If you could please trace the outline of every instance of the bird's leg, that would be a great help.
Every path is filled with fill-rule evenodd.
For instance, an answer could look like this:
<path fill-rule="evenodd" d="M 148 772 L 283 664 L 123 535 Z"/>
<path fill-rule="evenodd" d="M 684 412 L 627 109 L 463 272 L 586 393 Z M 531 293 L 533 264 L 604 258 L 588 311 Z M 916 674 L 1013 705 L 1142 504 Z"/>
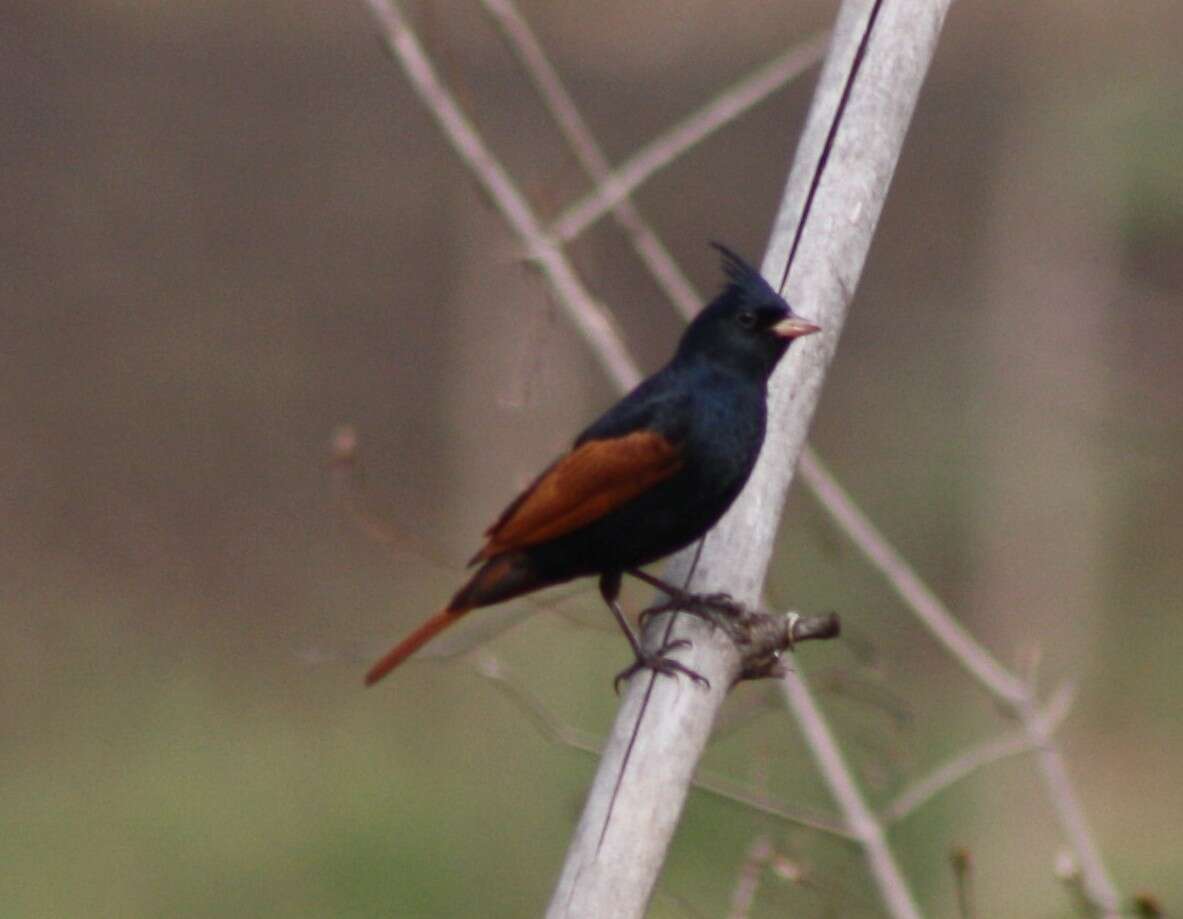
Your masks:
<path fill-rule="evenodd" d="M 720 616 L 731 620 L 744 614 L 744 606 L 725 593 L 699 594 L 690 593 L 638 568 L 628 570 L 629 574 L 647 583 L 666 594 L 669 599 L 665 602 L 649 607 L 640 614 L 640 621 L 643 627 L 648 618 L 659 613 L 675 610 L 682 611 L 706 620 L 716 627 L 720 625 Z"/>
<path fill-rule="evenodd" d="M 635 655 L 634 663 L 617 674 L 614 680 L 614 687 L 618 693 L 620 683 L 629 679 L 637 672 L 645 668 L 671 677 L 681 673 L 709 688 L 709 680 L 677 661 L 665 656 L 671 651 L 690 646 L 690 641 L 680 639 L 665 643 L 654 652 L 647 652 L 626 618 L 618 600 L 622 578 L 621 571 L 602 574 L 600 581 L 601 596 L 609 607 L 629 642 Z"/>

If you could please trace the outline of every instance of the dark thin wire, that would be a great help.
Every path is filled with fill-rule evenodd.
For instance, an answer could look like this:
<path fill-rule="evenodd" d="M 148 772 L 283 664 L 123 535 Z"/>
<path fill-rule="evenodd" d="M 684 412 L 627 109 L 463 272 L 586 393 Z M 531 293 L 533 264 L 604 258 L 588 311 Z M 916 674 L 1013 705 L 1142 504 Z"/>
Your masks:
<path fill-rule="evenodd" d="M 621 764 L 597 845 L 597 853 L 605 838 L 621 785 L 636 742 L 643 717 L 648 709 L 659 673 L 653 671 L 650 675 L 650 680 L 623 758 Z M 705 535 L 697 543 L 693 560 L 682 586 L 683 591 L 687 590 L 699 563 L 705 542 Z M 669 619 L 662 640 L 663 646 L 669 642 L 678 615 L 676 611 Z"/>
<path fill-rule="evenodd" d="M 863 34 L 861 38 L 850 68 L 846 82 L 815 169 L 787 259 L 778 291 L 783 295 L 786 287 L 789 273 L 795 258 L 804 229 L 811 211 L 816 194 L 833 148 L 837 132 L 849 101 L 854 83 L 862 64 L 872 31 L 884 0 L 875 0 Z"/>
<path fill-rule="evenodd" d="M 786 263 L 779 290 L 783 293 L 807 221 L 823 174 L 828 162 L 841 121 L 844 115 L 874 27 L 884 0 L 875 0 L 850 68 L 842 93 L 814 172 Z M 633 751 L 645 713 L 648 709 L 658 674 L 654 672 L 650 676 L 650 681 L 624 755 L 597 845 L 597 852 L 603 844 L 624 776 Z M 683 587 L 687 589 L 699 562 L 705 538 L 697 543 L 695 556 Z M 663 643 L 668 642 L 677 617 L 676 612 L 667 623 Z"/>

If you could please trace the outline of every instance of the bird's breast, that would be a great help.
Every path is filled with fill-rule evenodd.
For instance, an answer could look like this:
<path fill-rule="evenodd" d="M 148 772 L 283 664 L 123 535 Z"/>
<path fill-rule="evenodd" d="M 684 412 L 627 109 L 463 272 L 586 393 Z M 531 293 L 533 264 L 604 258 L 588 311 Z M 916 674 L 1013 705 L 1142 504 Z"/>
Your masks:
<path fill-rule="evenodd" d="M 699 480 L 706 491 L 719 491 L 733 495 L 746 481 L 754 465 L 764 438 L 766 421 L 765 397 L 762 388 L 721 384 L 716 385 L 695 409 L 684 453 L 687 458 L 687 472 Z"/>

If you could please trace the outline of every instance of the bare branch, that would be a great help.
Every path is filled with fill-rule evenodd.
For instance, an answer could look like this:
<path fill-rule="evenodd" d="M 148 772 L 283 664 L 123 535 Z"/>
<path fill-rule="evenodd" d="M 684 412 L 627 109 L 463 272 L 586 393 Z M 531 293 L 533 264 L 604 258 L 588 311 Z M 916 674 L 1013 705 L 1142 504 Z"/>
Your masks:
<path fill-rule="evenodd" d="M 803 477 L 838 526 L 881 573 L 907 606 L 965 669 L 993 695 L 1008 705 L 1022 725 L 1030 748 L 1037 751 L 1037 763 L 1057 819 L 1077 859 L 1083 887 L 1095 907 L 1106 917 L 1120 916 L 1120 897 L 1106 866 L 1077 797 L 1062 756 L 1050 730 L 1042 723 L 1032 688 L 1002 665 L 957 622 L 954 616 L 862 512 L 811 451 L 804 452 L 799 466 Z"/>
<path fill-rule="evenodd" d="M 493 654 L 484 652 L 476 655 L 473 663 L 477 672 L 495 685 L 526 714 L 539 732 L 552 743 L 557 743 L 595 755 L 601 752 L 602 742 L 591 733 L 572 728 L 553 716 L 545 704 L 539 699 Z"/>
<path fill-rule="evenodd" d="M 607 181 L 611 171 L 611 166 L 528 24 L 511 0 L 481 0 L 511 46 L 586 174 L 598 184 Z M 612 211 L 617 223 L 629 237 L 633 246 L 666 296 L 674 303 L 684 317 L 692 317 L 699 307 L 698 295 L 663 243 L 632 202 L 626 198 L 614 204 Z"/>
<path fill-rule="evenodd" d="M 803 675 L 797 671 L 789 671 L 782 684 L 786 700 L 796 717 L 820 771 L 855 837 L 865 852 L 871 871 L 892 917 L 917 917 L 921 914 L 887 843 L 885 830 L 867 804 Z"/>
<path fill-rule="evenodd" d="M 938 767 L 921 779 L 911 784 L 881 811 L 882 819 L 888 823 L 900 821 L 918 809 L 941 792 L 987 766 L 1004 759 L 1039 749 L 1025 728 L 1002 737 L 993 738 L 972 747 Z M 1070 684 L 1065 684 L 1053 696 L 1039 717 L 1040 727 L 1050 735 L 1056 731 L 1072 707 L 1073 692 Z"/>
<path fill-rule="evenodd" d="M 783 676 L 786 669 L 781 655 L 805 641 L 834 639 L 839 636 L 841 628 L 840 618 L 833 612 L 820 616 L 804 616 L 795 611 L 779 614 L 751 608 L 729 600 L 730 610 L 724 614 L 712 611 L 706 603 L 697 613 L 728 635 L 741 657 L 737 680 L 752 680 Z M 675 614 L 687 608 L 679 600 L 664 600 L 644 610 L 641 615 L 643 625 L 656 615 L 667 613 Z"/>
<path fill-rule="evenodd" d="M 855 503 L 812 450 L 806 449 L 798 468 L 802 478 L 841 531 L 848 536 L 885 578 L 897 594 L 953 656 L 991 693 L 1012 705 L 1016 705 L 1029 696 L 1027 686 L 1005 668 L 956 621 L 952 614 Z"/>
<path fill-rule="evenodd" d="M 602 753 L 603 741 L 590 733 L 573 728 L 556 718 L 543 701 L 533 694 L 516 675 L 495 656 L 487 652 L 475 655 L 473 664 L 478 673 L 496 686 L 526 715 L 542 736 L 549 741 L 594 755 Z M 694 787 L 720 798 L 809 829 L 847 840 L 853 839 L 849 830 L 835 818 L 798 806 L 787 804 L 732 780 L 709 773 L 698 772 L 693 781 Z"/>
<path fill-rule="evenodd" d="M 764 793 L 723 777 L 709 773 L 697 773 L 693 781 L 694 787 L 760 812 L 800 826 L 853 842 L 858 842 L 851 830 L 840 819 L 797 805 L 786 804 Z"/>
<path fill-rule="evenodd" d="M 1120 897 L 1105 865 L 1067 771 L 1062 755 L 1051 734 L 1041 722 L 1033 699 L 1019 707 L 1018 714 L 1037 752 L 1036 758 L 1054 810 L 1062 830 L 1078 861 L 1084 891 L 1093 909 L 1105 919 L 1117 919 L 1122 913 Z"/>
<path fill-rule="evenodd" d="M 774 852 L 771 840 L 767 835 L 761 835 L 752 840 L 741 866 L 739 878 L 733 891 L 727 919 L 748 919 L 755 901 L 755 897 L 759 888 L 760 878 L 773 856 Z"/>
<path fill-rule="evenodd" d="M 570 241 L 632 193 L 655 173 L 666 166 L 714 132 L 808 69 L 822 57 L 829 37 L 828 33 L 819 33 L 774 59 L 740 82 L 731 87 L 685 120 L 658 137 L 623 163 L 609 175 L 600 179 L 598 188 L 582 200 L 567 208 L 552 225 L 552 233 L 559 240 Z"/>
<path fill-rule="evenodd" d="M 817 692 L 826 692 L 830 697 L 847 699 L 878 711 L 887 718 L 896 729 L 902 728 L 911 722 L 913 715 L 912 707 L 907 700 L 879 680 L 874 680 L 849 672 L 842 668 L 833 668 L 827 670 L 811 673 L 811 682 Z M 849 639 L 849 634 L 843 631 L 844 640 Z"/>
<path fill-rule="evenodd" d="M 545 233 L 533 210 L 440 79 L 399 6 L 392 0 L 365 0 L 382 29 L 385 42 L 406 73 L 413 87 L 457 153 L 481 183 L 499 210 L 526 247 L 528 257 L 539 266 L 558 295 L 558 300 L 577 329 L 591 345 L 610 378 L 622 389 L 631 389 L 640 379 L 641 375 L 610 315 L 585 289 L 562 251 Z"/>

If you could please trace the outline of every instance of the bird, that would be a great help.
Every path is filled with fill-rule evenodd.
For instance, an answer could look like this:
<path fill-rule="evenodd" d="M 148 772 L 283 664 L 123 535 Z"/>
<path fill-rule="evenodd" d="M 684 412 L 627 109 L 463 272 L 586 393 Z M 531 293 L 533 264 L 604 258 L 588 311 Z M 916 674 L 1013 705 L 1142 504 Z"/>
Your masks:
<path fill-rule="evenodd" d="M 477 569 L 444 608 L 426 620 L 368 669 L 365 685 L 377 683 L 430 640 L 470 612 L 581 577 L 598 576 L 600 593 L 631 645 L 636 662 L 617 677 L 617 683 L 643 667 L 669 675 L 680 672 L 701 681 L 702 677 L 665 655 L 679 642 L 646 652 L 625 616 L 618 599 L 624 574 L 637 577 L 684 601 L 694 598 L 641 569 L 697 541 L 717 523 L 745 486 L 763 443 L 766 429 L 768 379 L 794 340 L 820 331 L 818 325 L 796 314 L 755 268 L 721 243 L 711 243 L 720 252 L 725 281 L 722 291 L 687 325 L 671 359 L 587 427 L 565 453 L 548 466 L 502 512 L 485 532 L 485 542 L 468 563 Z"/>

